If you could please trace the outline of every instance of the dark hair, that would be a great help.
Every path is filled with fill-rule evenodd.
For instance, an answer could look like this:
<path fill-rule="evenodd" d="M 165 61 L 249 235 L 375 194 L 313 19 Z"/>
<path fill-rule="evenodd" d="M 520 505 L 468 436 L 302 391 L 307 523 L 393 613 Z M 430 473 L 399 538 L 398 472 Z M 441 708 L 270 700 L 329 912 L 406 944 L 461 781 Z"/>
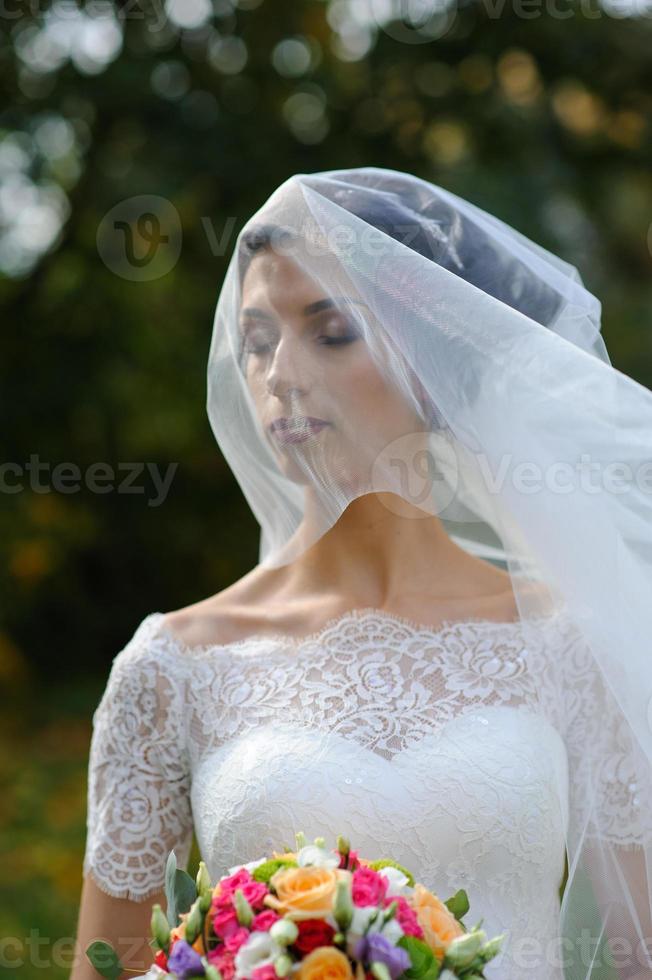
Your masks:
<path fill-rule="evenodd" d="M 552 322 L 561 305 L 561 295 L 516 258 L 496 248 L 491 238 L 480 226 L 463 215 L 442 198 L 433 195 L 422 182 L 408 185 L 400 174 L 391 175 L 382 171 L 382 187 L 375 187 L 378 176 L 371 167 L 367 172 L 345 172 L 341 178 L 325 180 L 314 178 L 318 191 L 368 224 L 544 326 Z M 296 232 L 276 224 L 259 224 L 252 227 L 241 238 L 238 258 L 241 283 L 253 257 L 263 249 L 301 238 Z"/>
<path fill-rule="evenodd" d="M 260 224 L 254 226 L 243 234 L 239 244 L 238 261 L 238 267 L 240 282 L 241 284 L 253 257 L 258 253 L 268 248 L 273 248 L 278 244 L 287 240 L 299 241 L 299 236 L 294 232 L 277 224 Z"/>

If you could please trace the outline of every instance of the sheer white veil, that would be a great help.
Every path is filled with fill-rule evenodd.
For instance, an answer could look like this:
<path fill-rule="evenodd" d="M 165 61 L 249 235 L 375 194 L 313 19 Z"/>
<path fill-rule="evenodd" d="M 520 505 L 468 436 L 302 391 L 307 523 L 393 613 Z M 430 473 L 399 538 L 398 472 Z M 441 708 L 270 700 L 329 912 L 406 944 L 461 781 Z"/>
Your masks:
<path fill-rule="evenodd" d="M 652 966 L 652 408 L 652 393 L 611 366 L 600 331 L 601 302 L 584 287 L 577 270 L 494 217 L 442 188 L 408 174 L 373 167 L 291 176 L 242 228 L 217 304 L 208 368 L 208 415 L 219 445 L 261 526 L 260 561 L 268 566 L 289 563 L 331 528 L 351 501 L 363 493 L 386 491 L 439 518 L 455 542 L 473 554 L 501 564 L 509 571 L 534 675 L 538 671 L 540 706 L 565 739 L 569 767 L 558 797 L 566 809 L 568 874 L 559 919 L 560 949 L 541 954 L 564 959 L 566 980 L 643 976 Z M 288 303 L 307 282 L 319 303 L 304 319 L 287 315 Z M 374 405 L 366 412 L 355 379 L 368 383 L 372 369 L 378 378 Z M 275 432 L 267 426 L 281 415 Z"/>

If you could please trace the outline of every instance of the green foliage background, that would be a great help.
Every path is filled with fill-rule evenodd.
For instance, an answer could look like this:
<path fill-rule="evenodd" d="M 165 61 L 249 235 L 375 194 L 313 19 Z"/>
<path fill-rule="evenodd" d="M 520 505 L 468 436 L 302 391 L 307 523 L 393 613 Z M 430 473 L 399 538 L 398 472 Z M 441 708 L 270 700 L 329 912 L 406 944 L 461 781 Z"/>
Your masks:
<path fill-rule="evenodd" d="M 124 37 L 121 50 L 102 70 L 84 71 L 68 57 L 54 70 L 41 71 L 25 53 L 31 34 L 43 24 L 49 5 L 25 4 L 3 22 L 1 141 L 21 138 L 30 149 L 29 179 L 62 187 L 71 208 L 57 239 L 32 267 L 0 280 L 4 309 L 0 362 L 5 460 L 24 465 L 34 453 L 47 464 L 149 462 L 178 464 L 169 495 L 160 507 L 147 507 L 147 494 L 3 492 L 0 519 L 0 559 L 4 580 L 0 643 L 0 675 L 3 681 L 1 830 L 6 848 L 3 882 L 3 933 L 20 939 L 24 978 L 43 976 L 26 944 L 32 928 L 52 941 L 75 933 L 85 832 L 86 769 L 91 717 L 113 658 L 147 612 L 174 609 L 220 590 L 255 565 L 259 530 L 215 444 L 205 413 L 205 367 L 217 294 L 237 231 L 276 186 L 291 174 L 368 164 L 410 171 L 472 200 L 578 266 L 586 284 L 603 302 L 603 331 L 614 365 L 648 387 L 652 384 L 650 221 L 652 217 L 652 16 L 623 16 L 623 8 L 593 5 L 463 2 L 444 36 L 429 39 L 398 20 L 351 28 L 354 11 L 375 6 L 346 0 L 213 0 L 213 14 L 193 29 L 183 28 L 146 2 L 113 7 Z M 170 273 L 148 282 L 130 282 L 111 273 L 98 254 L 95 237 L 103 215 L 117 203 L 138 194 L 160 194 L 177 208 L 184 233 L 180 259 Z M 65 120 L 74 136 L 68 149 L 43 153 L 35 137 L 44 120 Z M 208 226 L 218 237 L 231 221 L 234 227 L 223 255 L 212 249 Z M 65 966 L 51 966 L 47 976 L 64 977 Z"/>

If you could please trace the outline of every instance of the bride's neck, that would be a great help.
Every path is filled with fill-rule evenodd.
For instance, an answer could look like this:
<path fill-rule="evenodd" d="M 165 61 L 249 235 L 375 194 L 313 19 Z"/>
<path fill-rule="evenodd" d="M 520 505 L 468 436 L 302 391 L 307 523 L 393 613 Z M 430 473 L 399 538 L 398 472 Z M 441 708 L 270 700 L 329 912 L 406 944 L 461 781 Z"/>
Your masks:
<path fill-rule="evenodd" d="M 352 605 L 392 608 L 401 599 L 412 594 L 427 594 L 444 597 L 463 595 L 469 585 L 469 577 L 478 578 L 478 563 L 452 541 L 437 517 L 426 513 L 392 493 L 370 493 L 353 500 L 332 527 L 295 559 L 287 570 L 289 591 L 299 582 L 303 591 L 345 595 Z M 302 531 L 310 541 L 310 515 Z"/>

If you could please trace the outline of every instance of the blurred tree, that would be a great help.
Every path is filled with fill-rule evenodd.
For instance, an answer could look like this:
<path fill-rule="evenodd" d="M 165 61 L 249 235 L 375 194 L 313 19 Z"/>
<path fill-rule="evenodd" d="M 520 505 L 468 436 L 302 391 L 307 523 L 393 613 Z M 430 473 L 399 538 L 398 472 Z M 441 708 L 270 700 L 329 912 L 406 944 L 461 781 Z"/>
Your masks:
<path fill-rule="evenodd" d="M 615 365 L 647 386 L 652 383 L 650 254 L 652 209 L 652 15 L 625 16 L 622 4 L 487 0 L 421 9 L 419 21 L 391 14 L 410 5 L 354 0 L 185 0 L 76 3 L 60 0 L 40 6 L 23 2 L 6 15 L 2 73 L 6 107 L 0 119 L 0 288 L 8 324 L 0 342 L 5 458 L 14 467 L 5 474 L 1 553 L 6 579 L 2 638 L 44 674 L 52 663 L 87 674 L 101 673 L 147 611 L 173 609 L 223 588 L 257 562 L 257 526 L 215 444 L 205 413 L 205 368 L 215 302 L 237 232 L 274 187 L 293 173 L 369 164 L 413 171 L 477 203 L 577 265 L 586 283 L 603 300 L 605 337 Z M 132 280 L 115 271 L 105 242 L 106 214 L 139 194 L 163 198 L 177 227 L 178 260 L 155 277 Z M 148 470 L 134 480 L 144 492 L 94 492 L 83 484 L 92 463 L 111 467 L 116 487 L 130 462 L 173 468 L 170 490 L 160 505 Z M 36 462 L 52 470 L 60 462 L 78 466 L 82 479 L 78 491 L 39 492 L 34 486 Z M 156 228 L 126 228 L 143 255 Z"/>
<path fill-rule="evenodd" d="M 257 562 L 258 527 L 214 441 L 205 413 L 205 368 L 217 295 L 238 230 L 277 185 L 293 173 L 372 164 L 416 173 L 484 207 L 574 264 L 603 303 L 605 338 L 615 365 L 645 385 L 652 386 L 651 271 L 652 171 L 652 8 L 634 0 L 485 0 L 433 0 L 431 5 L 388 0 L 90 0 L 16 0 L 2 9 L 0 152 L 0 291 L 7 326 L 0 336 L 0 382 L 4 398 L 0 538 L 4 601 L 0 626 L 0 676 L 4 682 L 0 747 L 5 772 L 0 819 L 5 848 L 4 934 L 20 941 L 10 955 L 24 955 L 35 923 L 45 937 L 71 936 L 75 929 L 85 825 L 85 773 L 91 718 L 112 659 L 147 612 L 178 607 L 223 589 Z M 172 480 L 162 502 L 147 468 L 118 493 L 129 464 L 155 465 Z M 121 265 L 111 244 L 115 220 L 132 244 L 135 262 Z M 152 217 L 139 225 L 128 202 L 149 194 Z M 43 973 L 27 957 L 20 972 L 28 980 Z M 55 980 L 68 975 L 63 958 L 47 970 Z M 638 4 L 639 16 L 628 15 L 625 3 Z M 97 488 L 86 485 L 95 464 Z M 61 488 L 47 492 L 56 471 Z"/>

